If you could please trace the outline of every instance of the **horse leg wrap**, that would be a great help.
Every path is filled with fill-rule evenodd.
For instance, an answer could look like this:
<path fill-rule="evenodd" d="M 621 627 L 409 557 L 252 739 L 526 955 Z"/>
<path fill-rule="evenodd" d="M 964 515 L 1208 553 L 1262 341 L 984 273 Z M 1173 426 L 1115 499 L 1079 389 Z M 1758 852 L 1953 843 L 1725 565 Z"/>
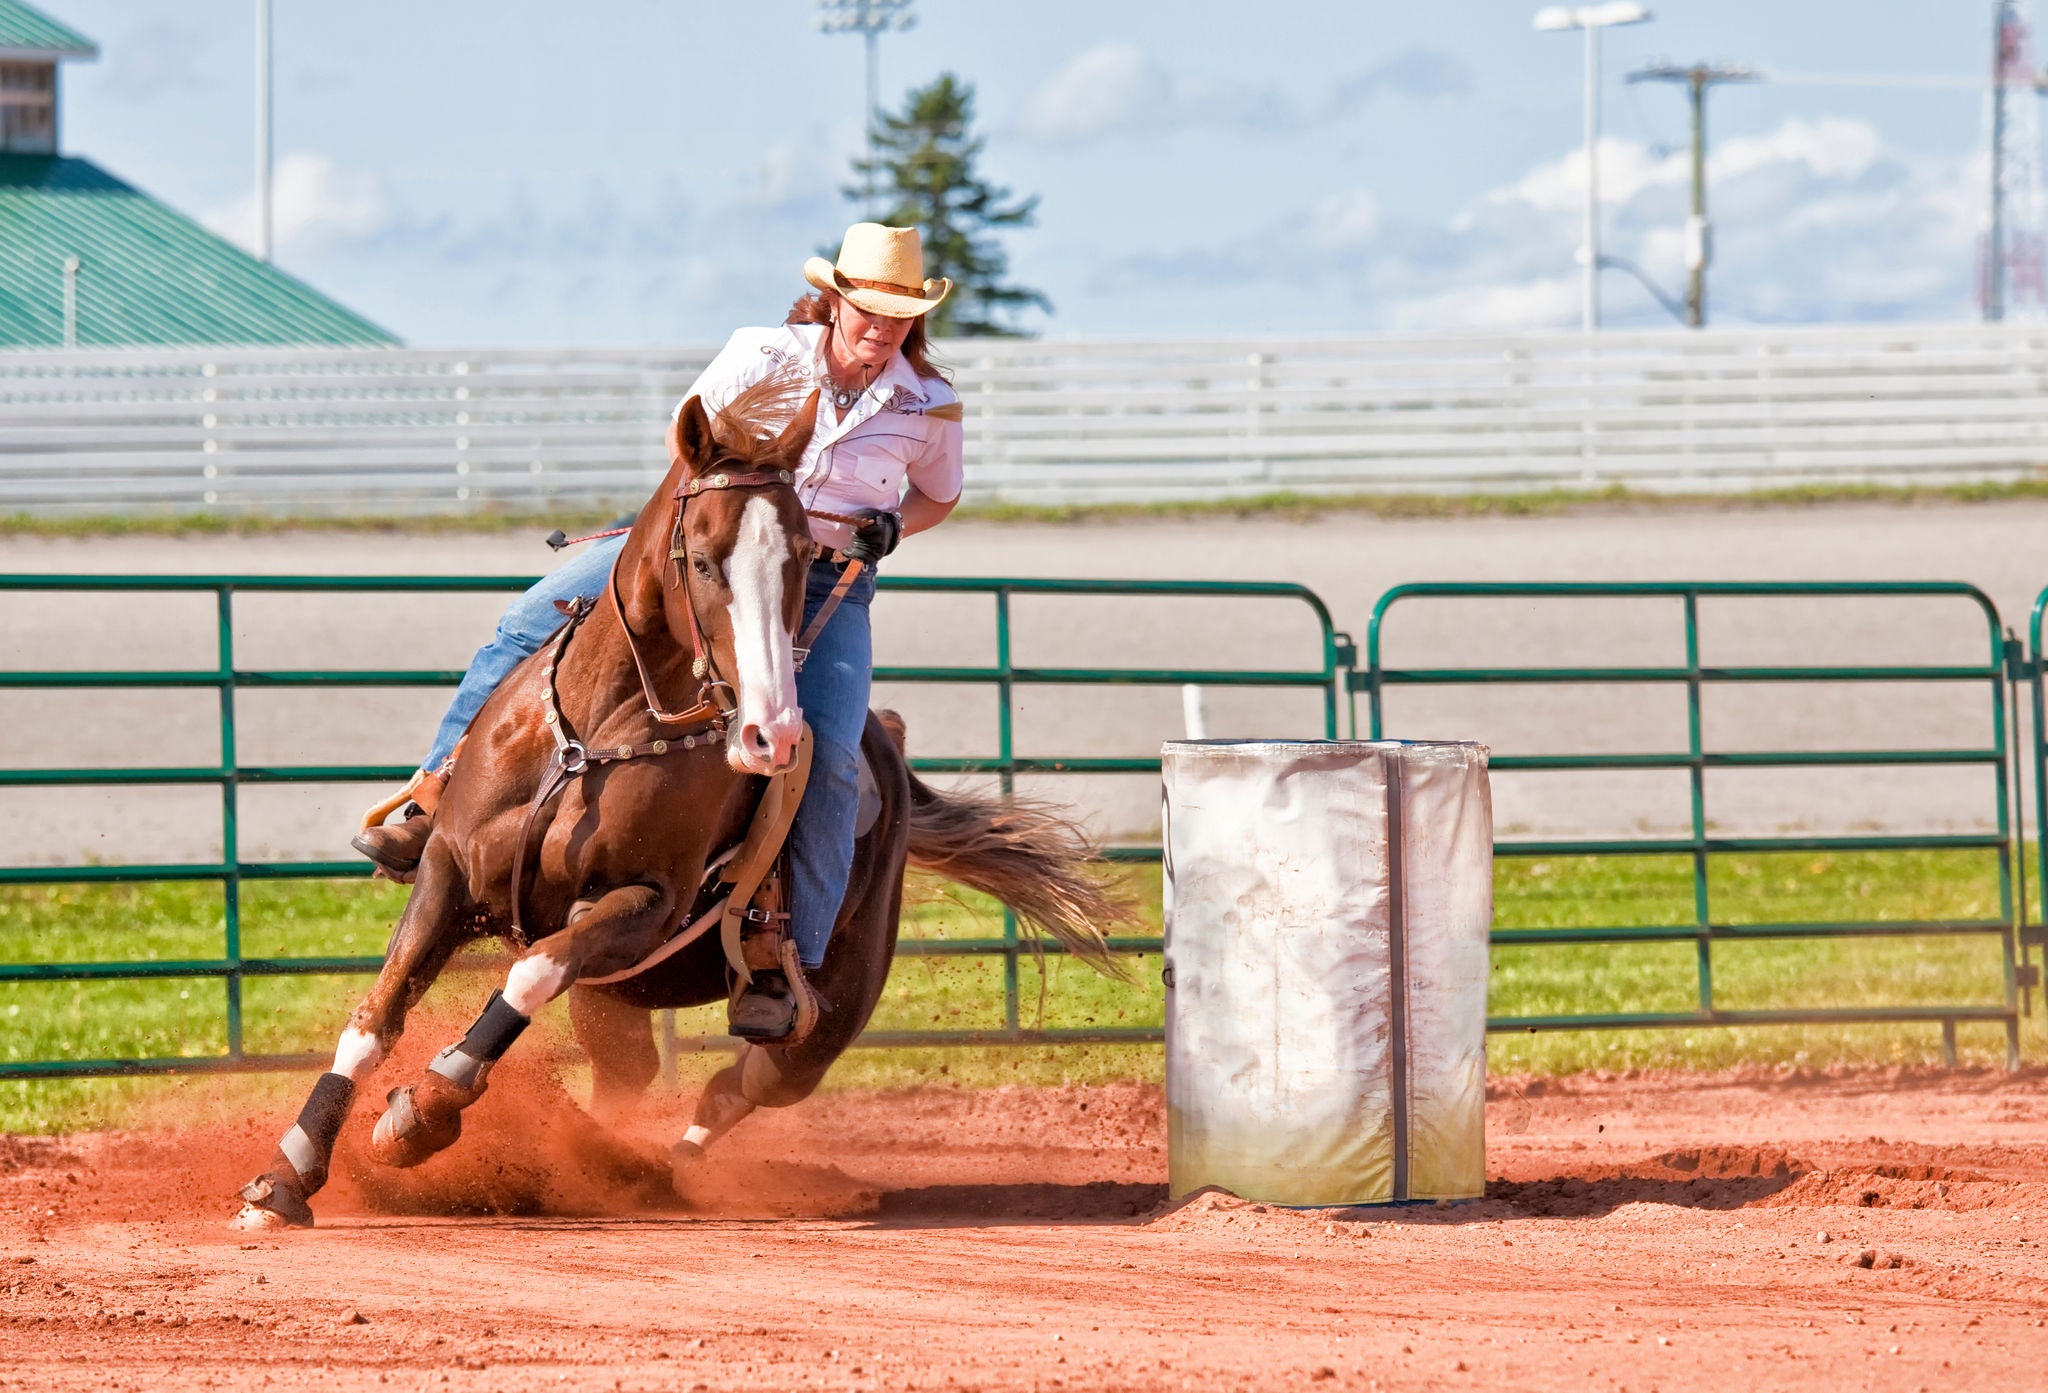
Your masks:
<path fill-rule="evenodd" d="M 520 1013 L 504 1000 L 502 992 L 494 991 L 484 1010 L 462 1040 L 442 1050 L 429 1065 L 428 1069 L 464 1089 L 479 1093 L 483 1091 L 491 1066 L 502 1057 L 530 1023 L 530 1018 Z"/>
<path fill-rule="evenodd" d="M 346 1076 L 327 1071 L 317 1081 L 296 1123 L 279 1142 L 279 1150 L 297 1174 L 309 1196 L 324 1185 L 332 1152 L 355 1096 L 355 1083 Z"/>

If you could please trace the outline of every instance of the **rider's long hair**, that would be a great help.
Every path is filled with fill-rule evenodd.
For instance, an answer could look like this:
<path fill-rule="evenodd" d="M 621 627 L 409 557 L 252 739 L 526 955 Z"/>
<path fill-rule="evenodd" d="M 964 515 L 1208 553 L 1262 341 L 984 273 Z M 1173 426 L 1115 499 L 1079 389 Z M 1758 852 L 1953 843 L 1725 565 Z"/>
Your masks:
<path fill-rule="evenodd" d="M 917 376 L 922 379 L 951 380 L 950 372 L 932 357 L 925 317 L 919 316 L 911 321 L 911 326 L 900 350 Z M 832 326 L 840 297 L 835 292 L 815 291 L 796 299 L 785 319 L 786 325 L 815 324 Z"/>

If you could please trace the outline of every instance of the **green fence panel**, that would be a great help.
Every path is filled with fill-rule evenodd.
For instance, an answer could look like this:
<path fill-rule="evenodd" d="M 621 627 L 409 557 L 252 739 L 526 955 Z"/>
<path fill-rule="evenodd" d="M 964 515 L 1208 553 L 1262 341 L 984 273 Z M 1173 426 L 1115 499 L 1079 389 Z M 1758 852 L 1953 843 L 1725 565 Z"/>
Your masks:
<path fill-rule="evenodd" d="M 2035 867 L 2040 898 L 2038 922 L 2027 923 L 2025 893 L 2018 897 L 2022 910 L 2018 927 L 2021 958 L 2019 972 L 2022 989 L 2029 992 L 2042 986 L 2042 964 L 2029 961 L 2032 949 L 2042 948 L 2044 960 L 2048 960 L 2048 730 L 2048 697 L 2044 697 L 2044 672 L 2048 672 L 2048 661 L 2043 652 L 2044 611 L 2048 611 L 2048 588 L 2044 588 L 2032 605 L 2026 648 L 2016 651 L 2017 643 L 2009 644 L 2010 673 L 2016 687 L 2023 684 L 2028 692 L 2031 718 L 2030 765 L 2034 811 Z"/>
<path fill-rule="evenodd" d="M 1438 583 L 1397 586 L 1377 602 L 1367 634 L 1367 669 L 1355 679 L 1369 694 L 1371 736 L 1383 737 L 1385 698 L 1391 688 L 1502 684 L 1664 684 L 1685 688 L 1689 742 L 1684 749 L 1657 752 L 1494 756 L 1494 770 L 1686 770 L 1690 778 L 1690 836 L 1497 842 L 1496 855 L 1510 857 L 1679 854 L 1691 857 L 1694 913 L 1690 924 L 1494 929 L 1494 945 L 1690 942 L 1696 945 L 1697 1006 L 1689 1011 L 1571 1014 L 1491 1018 L 1489 1030 L 1508 1031 L 1814 1023 L 1929 1022 L 1941 1025 L 1945 1058 L 1954 1061 L 1954 1030 L 1959 1020 L 2002 1023 L 2010 1063 L 2017 1066 L 2019 1006 L 2013 895 L 2014 849 L 2010 832 L 2005 648 L 1995 607 L 1981 591 L 1961 583 Z M 2001 915 L 1983 919 L 1727 923 L 1713 915 L 1708 882 L 1709 856 L 1725 852 L 1919 850 L 1987 847 L 1997 853 Z M 1713 946 L 1730 941 L 1933 934 L 1988 935 L 1998 939 L 2004 956 L 2002 1002 L 1891 1007 L 1733 1010 L 1715 1005 Z M 1672 666 L 1387 667 L 1380 637 L 1390 609 L 1430 599 L 1600 599 L 1661 597 L 1682 603 L 1685 662 Z M 1985 766 L 1993 772 L 1996 794 L 1995 831 L 1981 834 L 1729 837 L 1709 832 L 1705 772 L 1714 769 L 1909 765 Z M 1992 741 L 1983 748 L 1717 752 L 1704 748 L 1701 693 L 1708 685 L 1900 681 L 1981 683 L 1990 703 Z M 1977 605 L 1986 629 L 1983 664 L 1714 666 L 1700 659 L 1700 602 L 1721 597 L 1822 599 L 1832 597 L 1952 597 Z"/>
<path fill-rule="evenodd" d="M 371 867 L 361 859 L 269 862 L 243 860 L 238 847 L 238 789 L 250 784 L 399 782 L 412 773 L 410 766 L 366 765 L 247 766 L 236 755 L 236 693 L 248 689 L 453 686 L 460 671 L 411 669 L 251 670 L 236 665 L 233 605 L 237 594 L 322 594 L 514 592 L 533 584 L 532 577 L 331 577 L 88 575 L 0 575 L 0 592 L 211 592 L 215 600 L 215 664 L 194 670 L 104 669 L 0 672 L 0 689 L 131 690 L 212 689 L 218 693 L 220 760 L 211 766 L 0 769 L 0 786 L 212 785 L 220 788 L 221 856 L 217 863 L 159 865 L 0 866 L 0 885 L 210 881 L 224 886 L 223 956 L 179 961 L 0 963 L 0 982 L 87 981 L 181 977 L 221 979 L 226 996 L 226 1048 L 220 1055 L 0 1061 L 0 1078 L 97 1076 L 322 1067 L 325 1055 L 256 1053 L 244 1049 L 243 986 L 248 978 L 375 971 L 382 956 L 248 957 L 242 953 L 242 885 L 253 880 L 367 878 Z M 1355 656 L 1349 639 L 1335 630 L 1328 609 L 1312 591 L 1293 584 L 1180 581 L 882 577 L 883 590 L 985 596 L 994 605 L 995 651 L 987 664 L 935 667 L 879 667 L 876 681 L 986 685 L 998 694 L 998 748 L 975 757 L 912 759 L 920 773 L 994 775 L 1008 791 L 1018 775 L 1158 772 L 1159 758 L 1018 756 L 1013 743 L 1014 694 L 1019 687 L 1188 685 L 1320 691 L 1323 735 L 1335 739 Z M 1088 667 L 1022 667 L 1012 661 L 1012 600 L 1079 596 L 1179 599 L 1197 603 L 1250 598 L 1308 607 L 1319 632 L 1313 662 L 1288 669 Z M 862 1045 L 1146 1041 L 1161 1038 L 1157 1029 L 1051 1030 L 1024 1028 L 1019 1011 L 1019 957 L 1037 949 L 1020 938 L 1014 918 L 1006 914 L 1001 938 L 901 941 L 900 955 L 996 955 L 1004 961 L 1004 1026 L 994 1031 L 869 1031 Z M 1156 845 L 1111 847 L 1112 860 L 1157 861 Z M 1121 952 L 1157 952 L 1156 936 L 1114 940 Z M 694 1045 L 669 1036 L 670 1050 Z"/>

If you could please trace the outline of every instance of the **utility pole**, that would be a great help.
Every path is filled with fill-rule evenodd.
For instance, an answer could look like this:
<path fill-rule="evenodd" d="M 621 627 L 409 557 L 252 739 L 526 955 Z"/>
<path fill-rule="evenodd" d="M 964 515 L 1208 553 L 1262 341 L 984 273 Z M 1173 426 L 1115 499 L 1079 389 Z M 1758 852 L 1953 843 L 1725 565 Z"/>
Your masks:
<path fill-rule="evenodd" d="M 1652 16 L 1644 6 L 1624 0 L 1611 0 L 1600 4 L 1546 7 L 1534 16 L 1534 27 L 1540 31 L 1582 30 L 1584 35 L 1583 127 L 1586 169 L 1586 193 L 1582 222 L 1582 238 L 1578 256 L 1582 269 L 1582 330 L 1591 334 L 1599 325 L 1598 275 L 1600 271 L 1597 143 L 1599 123 L 1599 31 L 1607 27 L 1644 22 Z"/>
<path fill-rule="evenodd" d="M 255 169 L 255 196 L 257 223 L 257 253 L 262 262 L 269 263 L 273 257 L 272 184 L 272 53 L 271 0 L 255 0 L 256 56 Z"/>
<path fill-rule="evenodd" d="M 1691 207 L 1686 227 L 1685 252 L 1688 274 L 1685 323 L 1694 328 L 1705 327 L 1705 273 L 1712 256 L 1711 225 L 1707 215 L 1705 101 L 1708 88 L 1715 83 L 1752 81 L 1758 76 L 1752 69 L 1738 65 L 1696 64 L 1690 67 L 1657 63 L 1629 74 L 1628 81 L 1669 81 L 1687 84 L 1691 116 Z"/>
<path fill-rule="evenodd" d="M 871 161 L 875 153 L 879 110 L 878 36 L 887 31 L 903 32 L 915 27 L 916 18 L 911 9 L 914 0 L 818 0 L 819 10 L 818 28 L 824 33 L 860 33 L 865 41 L 866 95 L 865 138 L 868 157 Z M 874 216 L 875 190 L 873 173 L 869 170 L 864 195 L 867 213 Z"/>

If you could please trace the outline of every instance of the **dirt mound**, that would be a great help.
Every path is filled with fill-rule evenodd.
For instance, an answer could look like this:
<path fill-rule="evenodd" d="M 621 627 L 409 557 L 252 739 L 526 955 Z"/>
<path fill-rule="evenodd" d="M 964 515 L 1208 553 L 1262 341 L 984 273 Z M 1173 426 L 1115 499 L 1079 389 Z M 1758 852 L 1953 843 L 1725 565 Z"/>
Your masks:
<path fill-rule="evenodd" d="M 1812 1168 L 1777 1146 L 1707 1146 L 1662 1153 L 1631 1171 L 1640 1178 L 1678 1178 L 1719 1180 L 1756 1178 L 1760 1179 L 1787 1180 Z"/>
<path fill-rule="evenodd" d="M 1154 1211 L 1145 1225 L 1151 1231 L 1232 1236 L 1250 1241 L 1269 1240 L 1299 1241 L 1370 1238 L 1367 1220 L 1386 1222 L 1397 1210 L 1373 1207 L 1294 1209 L 1246 1200 L 1218 1187 L 1204 1187 L 1183 1199 Z"/>
<path fill-rule="evenodd" d="M 1812 1168 L 1780 1147 L 1712 1145 L 1664 1152 L 1642 1161 L 1612 1166 L 1590 1166 L 1576 1174 L 1517 1181 L 1497 1179 L 1488 1183 L 1487 1198 L 1504 1202 L 1520 1213 L 1537 1216 L 1567 1216 L 1603 1213 L 1629 1203 L 1656 1203 L 1708 1209 L 1731 1209 L 1757 1203 L 1782 1190 Z"/>
<path fill-rule="evenodd" d="M 1809 1173 L 1763 1203 L 1772 1206 L 1848 1206 L 1861 1208 L 1963 1211 L 1997 1208 L 2048 1215 L 2048 1185 L 2037 1181 L 2001 1181 L 1976 1171 L 1940 1165 L 1871 1164 L 1842 1167 Z"/>

